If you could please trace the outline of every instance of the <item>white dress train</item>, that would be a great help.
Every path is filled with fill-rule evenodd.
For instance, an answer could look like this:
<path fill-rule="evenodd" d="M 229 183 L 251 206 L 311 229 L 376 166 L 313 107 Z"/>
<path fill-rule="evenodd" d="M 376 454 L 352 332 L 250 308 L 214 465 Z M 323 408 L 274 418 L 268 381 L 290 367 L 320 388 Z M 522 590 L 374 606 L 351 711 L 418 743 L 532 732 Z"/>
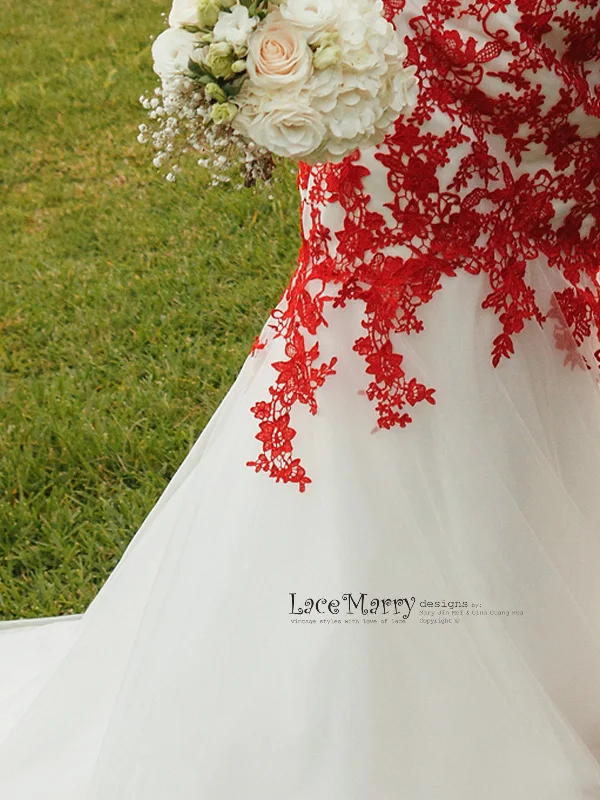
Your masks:
<path fill-rule="evenodd" d="M 597 19 L 588 0 L 504 3 L 386 0 L 386 11 L 406 40 L 421 83 L 419 104 L 385 144 L 335 169 L 301 169 L 304 239 L 300 267 L 228 393 L 84 615 L 0 624 L 0 800 L 600 800 L 600 355 L 593 328 L 600 318 L 600 229 L 597 145 L 600 126 Z M 378 388 L 419 392 L 387 372 L 402 353 L 404 373 L 435 389 L 435 403 L 411 402 L 411 425 L 380 426 L 366 387 L 365 360 L 354 346 L 369 331 L 366 353 Z M 311 481 L 301 492 L 273 457 L 273 430 L 290 437 Z M 338 362 L 316 392 L 317 407 L 307 402 L 320 376 L 305 380 L 289 426 L 285 411 L 314 344 L 323 363 Z M 282 408 L 264 405 L 263 472 L 246 464 L 257 456 L 256 402 L 272 395 L 276 367 Z M 536 324 L 532 299 L 544 310 L 559 302 L 566 327 Z M 510 352 L 514 333 L 515 352 L 491 366 L 491 342 Z M 294 614 L 311 599 L 322 599 L 317 612 Z M 398 605 L 370 606 L 373 599 L 400 601 Z M 570 337 L 576 362 L 566 366 Z M 276 327 L 288 321 L 288 340 Z"/>
<path fill-rule="evenodd" d="M 1 700 L 0 795 L 11 800 L 196 800 L 281 800 L 397 800 L 399 796 L 419 800 L 576 800 L 600 797 L 600 593 L 597 570 L 600 559 L 600 501 L 595 489 L 600 468 L 600 390 L 588 372 L 566 370 L 547 333 L 532 325 L 514 358 L 490 370 L 487 348 L 495 321 L 477 312 L 483 282 L 459 274 L 424 311 L 429 323 L 407 352 L 407 362 L 435 378 L 440 398 L 435 409 L 417 410 L 413 426 L 372 433 L 370 402 L 360 392 L 364 370 L 359 356 L 342 345 L 360 332 L 360 305 L 330 310 L 325 348 L 347 355 L 322 390 L 318 414 L 298 413 L 298 438 L 315 481 L 303 494 L 244 466 L 255 445 L 248 400 L 266 390 L 282 340 L 275 338 L 246 362 L 232 387 L 86 613 L 59 621 L 13 622 L 0 629 Z M 293 622 L 291 592 L 300 604 L 307 598 L 354 596 L 416 598 L 407 621 L 366 623 L 360 614 L 339 614 L 340 622 Z M 449 623 L 431 622 L 420 601 L 468 602 L 488 611 L 522 611 L 522 615 L 451 615 Z"/>

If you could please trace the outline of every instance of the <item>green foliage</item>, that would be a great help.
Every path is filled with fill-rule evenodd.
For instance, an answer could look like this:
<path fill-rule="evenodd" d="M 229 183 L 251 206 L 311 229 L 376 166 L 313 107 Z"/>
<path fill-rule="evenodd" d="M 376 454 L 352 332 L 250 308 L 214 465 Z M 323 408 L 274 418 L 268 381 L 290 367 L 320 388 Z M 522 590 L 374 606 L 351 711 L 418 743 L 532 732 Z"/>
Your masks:
<path fill-rule="evenodd" d="M 270 194 L 210 188 L 193 162 L 173 186 L 153 169 L 151 149 L 136 142 L 137 125 L 147 119 L 137 97 L 154 85 L 150 53 L 151 35 L 160 32 L 166 4 L 155 0 L 32 0 L 26 5 L 0 0 L 0 56 L 3 66 L 0 99 L 3 128 L 0 147 L 0 618 L 10 618 L 82 612 L 94 597 L 236 377 L 251 346 L 294 269 L 298 242 L 297 201 L 293 176 L 287 168 Z"/>

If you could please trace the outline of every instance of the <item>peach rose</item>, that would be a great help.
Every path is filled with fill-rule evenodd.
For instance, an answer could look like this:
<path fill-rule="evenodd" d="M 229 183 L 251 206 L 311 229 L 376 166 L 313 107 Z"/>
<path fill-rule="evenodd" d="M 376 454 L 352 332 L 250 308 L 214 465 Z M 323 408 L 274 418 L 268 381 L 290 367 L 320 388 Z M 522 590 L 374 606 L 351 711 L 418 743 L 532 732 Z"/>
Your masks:
<path fill-rule="evenodd" d="M 265 25 L 253 33 L 249 38 L 247 62 L 247 70 L 252 82 L 263 89 L 273 89 L 294 86 L 305 83 L 312 71 L 312 51 L 308 44 L 304 33 L 282 17 L 279 11 L 274 11 L 268 17 Z"/>

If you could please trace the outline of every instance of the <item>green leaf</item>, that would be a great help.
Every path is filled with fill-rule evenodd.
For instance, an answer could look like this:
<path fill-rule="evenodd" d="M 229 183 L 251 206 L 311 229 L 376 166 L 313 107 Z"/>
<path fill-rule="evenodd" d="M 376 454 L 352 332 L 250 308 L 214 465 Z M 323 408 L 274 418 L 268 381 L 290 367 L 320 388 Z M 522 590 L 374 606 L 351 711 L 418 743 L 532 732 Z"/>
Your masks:
<path fill-rule="evenodd" d="M 221 87 L 224 91 L 228 97 L 234 97 L 238 95 L 244 83 L 248 76 L 247 75 L 243 75 L 230 82 L 221 84 Z"/>
<path fill-rule="evenodd" d="M 206 69 L 203 65 L 190 59 L 188 62 L 188 70 L 195 76 L 208 76 L 211 81 L 217 82 L 217 80 L 210 71 Z"/>

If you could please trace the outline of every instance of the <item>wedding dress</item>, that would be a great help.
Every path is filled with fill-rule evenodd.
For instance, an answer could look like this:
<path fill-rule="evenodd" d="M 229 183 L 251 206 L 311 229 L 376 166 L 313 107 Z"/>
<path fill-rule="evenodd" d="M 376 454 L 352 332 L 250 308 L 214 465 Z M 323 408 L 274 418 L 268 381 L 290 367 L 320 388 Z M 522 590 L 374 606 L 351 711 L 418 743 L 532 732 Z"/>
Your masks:
<path fill-rule="evenodd" d="M 95 599 L 81 616 L 5 622 L 0 629 L 0 797 L 4 800 L 525 800 L 600 799 L 600 22 L 595 0 L 389 0 L 387 11 L 406 42 L 420 81 L 419 103 L 384 144 L 333 165 L 299 168 L 303 242 L 297 270 L 252 348 L 235 382 Z"/>

